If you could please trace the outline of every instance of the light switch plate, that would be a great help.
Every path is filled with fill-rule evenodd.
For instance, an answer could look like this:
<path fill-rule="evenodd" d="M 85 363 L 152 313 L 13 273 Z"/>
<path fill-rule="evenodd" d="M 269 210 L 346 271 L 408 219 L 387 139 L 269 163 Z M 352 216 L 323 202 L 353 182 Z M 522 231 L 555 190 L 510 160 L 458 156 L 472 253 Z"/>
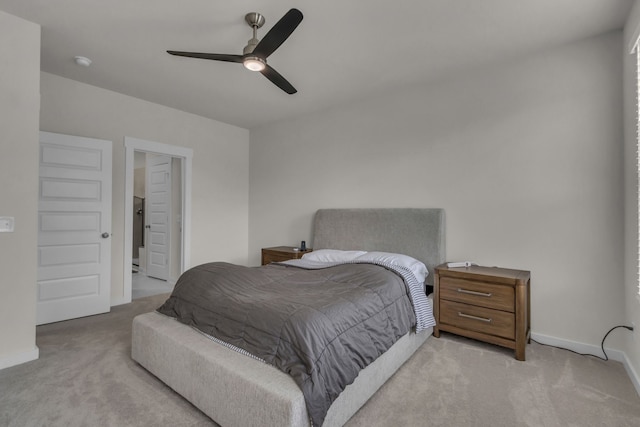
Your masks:
<path fill-rule="evenodd" d="M 14 232 L 14 217 L 0 217 L 0 232 Z"/>

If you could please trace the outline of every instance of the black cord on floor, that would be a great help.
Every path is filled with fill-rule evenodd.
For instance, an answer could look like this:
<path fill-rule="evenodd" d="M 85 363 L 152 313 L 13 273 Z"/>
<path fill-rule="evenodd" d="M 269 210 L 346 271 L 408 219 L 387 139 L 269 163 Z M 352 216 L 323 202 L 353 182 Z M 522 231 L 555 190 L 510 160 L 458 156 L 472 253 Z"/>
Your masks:
<path fill-rule="evenodd" d="M 569 349 L 548 344 L 544 344 L 537 341 L 532 338 L 531 337 L 531 341 L 535 342 L 538 344 L 542 345 L 561 349 L 566 350 L 578 355 L 595 357 L 602 360 L 606 361 L 610 360 L 604 349 L 604 343 L 608 335 L 614 330 L 618 328 L 625 328 L 630 331 L 634 330 L 633 326 L 619 325 L 610 329 L 604 336 L 601 342 L 601 348 L 603 353 L 605 357 L 604 358 L 600 356 L 592 354 L 586 353 L 580 353 L 576 351 Z"/>

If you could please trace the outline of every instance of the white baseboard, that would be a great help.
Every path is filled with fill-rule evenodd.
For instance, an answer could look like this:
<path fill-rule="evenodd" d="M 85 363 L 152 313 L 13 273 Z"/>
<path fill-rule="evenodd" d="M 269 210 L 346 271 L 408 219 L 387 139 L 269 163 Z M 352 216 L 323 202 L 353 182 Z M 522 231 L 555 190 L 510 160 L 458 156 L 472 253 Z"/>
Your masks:
<path fill-rule="evenodd" d="M 14 366 L 34 360 L 39 359 L 39 348 L 35 345 L 33 350 L 17 353 L 1 357 L 0 358 L 0 370 Z"/>
<path fill-rule="evenodd" d="M 628 359 L 625 353 L 624 355 L 624 359 L 623 363 L 626 371 L 634 386 L 638 394 L 640 395 L 640 377 L 633 367 L 633 366 Z"/>
<path fill-rule="evenodd" d="M 540 334 L 532 333 L 531 339 L 543 344 L 571 350 L 578 353 L 595 355 L 604 358 L 601 347 L 599 346 L 577 342 Z M 640 378 L 627 357 L 625 353 L 619 350 L 608 348 L 605 346 L 606 353 L 609 359 L 615 361 L 622 363 L 638 395 L 640 395 Z"/>
<path fill-rule="evenodd" d="M 535 333 L 531 333 L 531 338 L 539 343 L 571 350 L 578 353 L 589 354 L 603 358 L 605 357 L 600 346 L 582 343 L 550 336 Z M 609 359 L 624 363 L 626 357 L 623 352 L 605 347 L 606 353 Z"/>

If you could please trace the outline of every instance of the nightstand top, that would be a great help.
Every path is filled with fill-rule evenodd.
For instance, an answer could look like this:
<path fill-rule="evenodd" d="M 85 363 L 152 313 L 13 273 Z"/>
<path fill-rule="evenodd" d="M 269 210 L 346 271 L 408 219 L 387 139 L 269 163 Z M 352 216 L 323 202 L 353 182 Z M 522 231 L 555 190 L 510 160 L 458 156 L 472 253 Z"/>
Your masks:
<path fill-rule="evenodd" d="M 530 278 L 530 271 L 511 269 L 496 267 L 478 266 L 474 265 L 469 267 L 448 267 L 446 263 L 436 267 L 436 271 L 441 275 L 464 278 L 465 277 L 472 277 L 485 276 L 493 278 L 503 279 L 506 281 L 528 281 Z"/>
<path fill-rule="evenodd" d="M 294 254 L 299 253 L 304 253 L 311 252 L 313 248 L 307 248 L 306 250 L 302 251 L 295 247 L 289 246 L 278 246 L 274 247 L 262 248 L 263 251 L 272 251 L 277 252 Z"/>

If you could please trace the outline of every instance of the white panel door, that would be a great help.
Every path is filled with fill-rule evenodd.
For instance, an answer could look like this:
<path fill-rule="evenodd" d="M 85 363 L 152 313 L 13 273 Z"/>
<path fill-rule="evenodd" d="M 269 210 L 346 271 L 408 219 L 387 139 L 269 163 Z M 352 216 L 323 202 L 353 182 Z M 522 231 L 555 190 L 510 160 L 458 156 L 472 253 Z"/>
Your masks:
<path fill-rule="evenodd" d="M 171 157 L 162 155 L 147 154 L 146 159 L 146 226 L 147 230 L 146 237 L 146 253 L 147 258 L 146 275 L 164 280 L 168 280 L 170 267 L 170 223 L 171 193 Z"/>
<path fill-rule="evenodd" d="M 37 325 L 108 312 L 110 305 L 112 177 L 112 141 L 40 132 L 40 145 L 38 247 Z"/>

